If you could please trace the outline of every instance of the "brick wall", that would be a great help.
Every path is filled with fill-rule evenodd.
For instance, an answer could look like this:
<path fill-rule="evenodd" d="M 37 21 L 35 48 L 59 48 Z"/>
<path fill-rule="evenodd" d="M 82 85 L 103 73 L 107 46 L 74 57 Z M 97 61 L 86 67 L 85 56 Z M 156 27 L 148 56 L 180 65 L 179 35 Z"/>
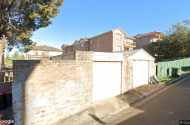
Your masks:
<path fill-rule="evenodd" d="M 128 81 L 129 83 L 128 79 L 129 81 L 128 74 L 129 70 L 128 69 L 128 64 L 127 59 L 128 61 L 128 55 L 127 54 L 123 54 L 122 70 L 122 94 L 127 92 L 129 90 L 129 86 Z"/>
<path fill-rule="evenodd" d="M 8 92 L 12 91 L 12 82 L 4 82 L 0 83 L 0 93 Z"/>
<path fill-rule="evenodd" d="M 14 82 L 12 86 L 13 100 L 13 112 L 15 123 L 19 125 L 24 124 L 30 125 L 35 124 L 53 124 L 60 120 L 65 118 L 77 112 L 78 112 L 91 105 L 92 101 L 93 74 L 93 61 L 102 61 L 106 62 L 113 61 L 117 61 L 122 62 L 122 91 L 120 92 L 124 93 L 133 88 L 133 60 L 129 60 L 127 54 L 115 53 L 97 53 L 86 51 L 75 51 L 75 60 L 54 60 L 46 61 L 32 60 L 14 61 L 13 67 L 14 71 Z M 151 66 L 149 67 L 154 67 L 154 61 L 151 61 Z M 155 71 L 150 71 L 152 75 Z"/>
<path fill-rule="evenodd" d="M 14 67 L 13 100 L 13 111 L 14 117 L 16 124 L 52 124 L 65 117 L 70 115 L 83 109 L 91 104 L 92 90 L 92 52 L 77 52 L 75 60 L 43 61 L 14 61 Z"/>
<path fill-rule="evenodd" d="M 92 38 L 88 40 L 89 44 L 88 45 L 88 49 L 89 51 L 93 50 L 91 51 L 106 52 L 112 52 L 113 48 L 113 32 L 108 32 L 110 33 L 107 33 L 103 35 L 101 35 L 97 37 Z M 92 45 L 90 41 L 92 40 L 92 42 L 93 40 Z"/>
<path fill-rule="evenodd" d="M 147 37 L 142 37 L 140 42 L 139 40 L 138 42 L 139 38 L 136 38 L 136 41 L 135 39 L 136 43 L 136 48 L 142 48 L 144 45 L 149 44 L 153 37 L 154 36 L 145 36 Z"/>
<path fill-rule="evenodd" d="M 129 90 L 133 89 L 133 60 L 127 60 L 127 79 L 128 77 L 127 81 L 128 85 L 127 83 L 128 87 L 127 85 L 127 90 Z"/>
<path fill-rule="evenodd" d="M 102 52 L 112 52 L 113 50 L 113 32 L 109 33 L 100 37 L 99 38 L 99 50 L 97 51 Z"/>
<path fill-rule="evenodd" d="M 148 62 L 150 63 L 150 67 L 149 69 L 151 70 L 149 70 L 150 74 L 150 76 L 154 76 L 152 75 L 156 76 L 156 65 L 154 61 L 152 60 Z"/>

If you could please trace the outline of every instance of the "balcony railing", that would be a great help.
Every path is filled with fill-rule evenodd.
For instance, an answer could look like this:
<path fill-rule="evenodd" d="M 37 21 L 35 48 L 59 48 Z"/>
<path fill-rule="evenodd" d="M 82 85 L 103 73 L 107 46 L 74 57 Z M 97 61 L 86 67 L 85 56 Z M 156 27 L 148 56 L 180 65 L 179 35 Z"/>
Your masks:
<path fill-rule="evenodd" d="M 132 42 L 124 41 L 124 46 L 127 47 L 136 47 L 136 43 L 134 42 Z"/>

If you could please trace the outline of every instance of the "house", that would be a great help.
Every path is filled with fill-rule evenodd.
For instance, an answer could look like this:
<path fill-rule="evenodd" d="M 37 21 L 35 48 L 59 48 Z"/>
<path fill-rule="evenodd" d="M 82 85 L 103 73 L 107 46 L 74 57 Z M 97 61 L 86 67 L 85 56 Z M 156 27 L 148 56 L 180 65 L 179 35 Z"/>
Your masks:
<path fill-rule="evenodd" d="M 36 46 L 26 54 L 28 55 L 26 56 L 28 60 L 50 60 L 51 55 L 52 56 L 54 56 L 58 55 L 63 54 L 63 50 L 49 46 L 43 45 L 39 45 L 41 46 Z"/>
<path fill-rule="evenodd" d="M 118 29 L 111 30 L 109 31 L 96 36 L 94 36 L 90 38 L 81 38 L 80 40 L 76 40 L 72 45 L 68 45 L 64 44 L 62 45 L 62 49 L 64 52 L 64 54 L 68 54 L 77 51 L 75 50 L 83 51 L 87 51 L 104 52 L 113 52 L 117 51 L 132 50 L 135 46 L 136 48 L 135 42 L 132 41 L 136 38 L 133 38 L 125 36 L 127 34 L 120 28 L 116 28 Z"/>
<path fill-rule="evenodd" d="M 141 48 L 145 45 L 150 43 L 155 42 L 160 39 L 161 32 L 157 31 L 152 32 L 143 34 L 139 34 L 134 37 L 135 38 L 136 48 Z"/>

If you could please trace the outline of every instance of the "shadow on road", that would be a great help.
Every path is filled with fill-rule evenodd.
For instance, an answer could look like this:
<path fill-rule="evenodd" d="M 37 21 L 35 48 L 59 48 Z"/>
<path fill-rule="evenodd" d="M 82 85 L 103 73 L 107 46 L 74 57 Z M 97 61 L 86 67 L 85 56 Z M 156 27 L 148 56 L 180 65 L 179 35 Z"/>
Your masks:
<path fill-rule="evenodd" d="M 99 119 L 96 115 L 92 114 L 87 114 L 90 116 L 95 120 L 101 124 L 106 125 L 107 123 Z"/>

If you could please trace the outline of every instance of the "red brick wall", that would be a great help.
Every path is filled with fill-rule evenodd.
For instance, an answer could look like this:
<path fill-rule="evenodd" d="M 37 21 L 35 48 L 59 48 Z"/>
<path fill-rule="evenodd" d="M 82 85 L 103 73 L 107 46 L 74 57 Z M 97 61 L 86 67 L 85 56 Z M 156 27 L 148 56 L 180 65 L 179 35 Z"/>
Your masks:
<path fill-rule="evenodd" d="M 96 37 L 97 38 L 89 39 L 89 46 L 88 45 L 89 51 L 98 51 L 98 38 Z M 91 39 L 92 41 L 92 43 L 90 43 Z"/>
<path fill-rule="evenodd" d="M 14 112 L 13 112 L 15 120 L 19 124 L 52 124 L 70 115 L 83 109 L 91 104 L 92 94 L 92 52 L 77 52 L 75 60 L 71 61 L 72 60 L 46 61 L 14 61 L 14 84 L 13 88 L 16 90 L 13 93 L 13 108 Z M 20 89 L 20 92 L 16 91 Z"/>
<path fill-rule="evenodd" d="M 136 40 L 136 48 L 140 48 L 141 46 L 141 48 L 145 45 L 150 43 L 150 40 L 154 37 L 152 36 L 145 36 L 147 37 L 142 37 L 140 42 L 139 39 L 140 38 L 136 38 L 135 42 Z"/>
<path fill-rule="evenodd" d="M 92 44 L 90 43 L 91 39 L 89 41 L 89 51 L 93 50 L 91 51 L 106 52 L 112 52 L 113 50 L 113 32 L 111 32 L 106 34 L 93 38 L 92 37 L 92 42 L 93 40 Z"/>
<path fill-rule="evenodd" d="M 4 82 L 0 83 L 0 93 L 8 92 L 12 91 L 12 82 Z"/>

